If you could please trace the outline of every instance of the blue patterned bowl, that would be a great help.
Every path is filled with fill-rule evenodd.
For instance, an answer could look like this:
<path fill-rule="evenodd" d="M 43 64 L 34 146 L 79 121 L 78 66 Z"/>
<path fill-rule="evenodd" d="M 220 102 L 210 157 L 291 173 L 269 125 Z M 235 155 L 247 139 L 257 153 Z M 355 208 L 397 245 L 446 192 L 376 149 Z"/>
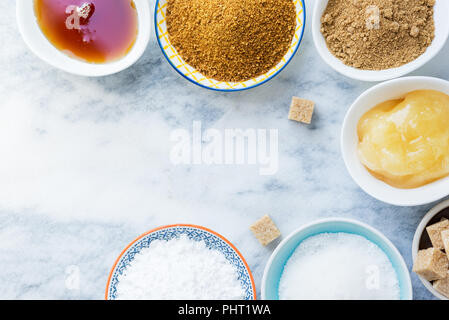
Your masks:
<path fill-rule="evenodd" d="M 117 290 L 118 278 L 124 271 L 138 253 L 143 249 L 149 247 L 151 242 L 155 240 L 169 240 L 183 235 L 187 235 L 189 239 L 197 241 L 204 241 L 208 248 L 217 250 L 223 253 L 227 260 L 237 269 L 238 277 L 242 287 L 245 291 L 245 300 L 256 300 L 256 295 L 255 284 L 250 270 L 246 262 L 241 254 L 234 245 L 222 236 L 215 232 L 204 227 L 193 225 L 178 224 L 174 225 L 165 226 L 154 229 L 140 236 L 126 247 L 117 259 L 110 273 L 106 289 L 105 299 L 110 300 L 117 300 Z"/>

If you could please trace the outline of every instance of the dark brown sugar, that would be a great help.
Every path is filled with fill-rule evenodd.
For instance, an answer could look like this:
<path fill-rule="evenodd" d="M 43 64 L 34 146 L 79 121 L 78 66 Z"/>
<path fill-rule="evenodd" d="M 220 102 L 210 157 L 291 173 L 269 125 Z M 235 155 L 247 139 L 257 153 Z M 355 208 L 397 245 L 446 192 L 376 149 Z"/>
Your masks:
<path fill-rule="evenodd" d="M 290 47 L 296 29 L 296 12 L 293 0 L 168 0 L 166 15 L 169 40 L 183 59 L 187 63 L 206 76 L 219 81 L 237 82 L 249 80 L 265 73 L 278 64 Z"/>

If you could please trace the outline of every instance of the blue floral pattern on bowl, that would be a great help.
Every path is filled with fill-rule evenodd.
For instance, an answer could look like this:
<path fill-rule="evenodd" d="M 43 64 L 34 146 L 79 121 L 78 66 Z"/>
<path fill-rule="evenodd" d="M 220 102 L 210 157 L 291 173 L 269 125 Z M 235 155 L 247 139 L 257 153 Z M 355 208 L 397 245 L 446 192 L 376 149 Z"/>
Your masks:
<path fill-rule="evenodd" d="M 240 253 L 233 248 L 230 242 L 213 233 L 213 231 L 198 226 L 177 225 L 173 226 L 169 226 L 156 229 L 142 236 L 136 240 L 122 253 L 112 271 L 109 278 L 106 296 L 108 300 L 117 300 L 117 289 L 118 279 L 123 273 L 127 267 L 133 260 L 136 255 L 143 249 L 149 247 L 152 241 L 157 240 L 170 240 L 181 235 L 187 235 L 189 239 L 197 241 L 203 241 L 208 248 L 220 251 L 231 264 L 236 268 L 241 285 L 245 292 L 245 300 L 255 300 L 255 293 L 253 279 L 250 271 Z"/>

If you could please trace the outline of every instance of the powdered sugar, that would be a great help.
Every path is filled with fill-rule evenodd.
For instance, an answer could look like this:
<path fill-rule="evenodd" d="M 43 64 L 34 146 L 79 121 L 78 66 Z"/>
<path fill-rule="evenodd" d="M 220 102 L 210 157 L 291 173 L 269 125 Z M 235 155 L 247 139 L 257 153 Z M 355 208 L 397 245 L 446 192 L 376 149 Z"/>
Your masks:
<path fill-rule="evenodd" d="M 304 240 L 298 247 L 288 261 L 284 269 L 279 286 L 279 299 L 343 299 L 350 300 L 357 299 L 362 300 L 367 299 L 371 300 L 380 299 L 399 299 L 399 285 L 397 277 L 391 262 L 383 251 L 373 243 L 361 236 L 344 233 L 337 233 L 333 234 L 320 234 Z"/>
<path fill-rule="evenodd" d="M 243 299 L 245 293 L 238 279 L 237 270 L 225 257 L 222 253 L 217 250 L 209 249 L 203 241 L 196 241 L 189 239 L 185 234 L 179 237 L 168 241 L 158 240 L 153 241 L 148 248 L 143 249 L 134 259 L 118 279 L 117 294 L 117 299 L 175 299 L 198 300 L 209 299 L 213 300 L 226 299 Z"/>

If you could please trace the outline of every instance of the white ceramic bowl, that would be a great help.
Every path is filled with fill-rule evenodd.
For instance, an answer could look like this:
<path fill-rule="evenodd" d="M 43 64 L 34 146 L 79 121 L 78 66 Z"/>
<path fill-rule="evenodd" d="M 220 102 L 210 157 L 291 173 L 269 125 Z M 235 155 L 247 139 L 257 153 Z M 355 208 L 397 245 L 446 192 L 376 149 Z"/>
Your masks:
<path fill-rule="evenodd" d="M 419 250 L 420 241 L 423 233 L 426 232 L 425 229 L 429 223 L 432 218 L 443 210 L 449 207 L 449 200 L 446 200 L 433 208 L 426 214 L 420 223 L 415 233 L 412 246 L 412 253 L 413 261 L 415 261 L 417 254 Z M 433 288 L 432 284 L 421 276 L 417 275 L 425 287 L 436 297 L 442 300 L 449 300 L 449 299 L 441 294 Z"/>
<path fill-rule="evenodd" d="M 315 46 L 318 52 L 324 61 L 336 71 L 350 78 L 365 81 L 383 81 L 399 77 L 407 74 L 417 69 L 425 64 L 433 58 L 443 47 L 449 35 L 449 19 L 447 18 L 449 11 L 449 0 L 437 0 L 434 9 L 435 29 L 435 38 L 430 46 L 425 53 L 415 60 L 407 64 L 400 67 L 386 70 L 376 71 L 362 70 L 348 66 L 343 63 L 330 52 L 327 46 L 324 38 L 321 33 L 321 18 L 327 6 L 328 0 L 315 0 L 316 4 L 314 9 L 312 21 L 312 30 Z"/>
<path fill-rule="evenodd" d="M 406 94 L 412 91 L 422 89 L 428 89 L 437 90 L 449 95 L 449 82 L 441 79 L 428 77 L 407 77 L 388 81 L 377 85 L 362 94 L 352 105 L 346 115 L 343 125 L 341 135 L 341 149 L 343 158 L 347 169 L 354 180 L 366 193 L 379 200 L 391 204 L 401 206 L 414 206 L 426 204 L 443 198 L 449 194 L 449 177 L 444 178 L 419 188 L 411 189 L 401 189 L 395 188 L 372 176 L 360 161 L 357 152 L 358 143 L 357 126 L 360 119 L 366 112 L 384 101 L 401 98 Z"/>
<path fill-rule="evenodd" d="M 70 57 L 59 50 L 50 43 L 42 32 L 37 22 L 34 10 L 34 1 L 30 0 L 16 0 L 16 11 L 19 30 L 25 42 L 31 50 L 41 59 L 54 67 L 73 74 L 85 76 L 103 76 L 113 74 L 121 71 L 129 67 L 139 59 L 145 50 L 149 41 L 151 28 L 151 13 L 148 0 L 133 0 L 136 6 L 138 17 L 138 33 L 136 41 L 132 49 L 125 57 L 113 62 L 102 64 L 96 64 L 84 62 L 75 58 Z"/>
<path fill-rule="evenodd" d="M 313 222 L 302 227 L 292 233 L 280 243 L 271 256 L 265 268 L 261 288 L 261 295 L 263 300 L 279 300 L 278 291 L 279 282 L 282 276 L 285 264 L 299 245 L 308 238 L 323 233 L 338 233 L 340 232 L 354 234 L 361 236 L 378 246 L 388 257 L 396 273 L 399 283 L 401 300 L 412 300 L 413 296 L 412 286 L 409 272 L 407 266 L 400 253 L 391 241 L 386 238 L 382 233 L 366 224 L 354 220 L 342 218 L 330 218 Z"/>

